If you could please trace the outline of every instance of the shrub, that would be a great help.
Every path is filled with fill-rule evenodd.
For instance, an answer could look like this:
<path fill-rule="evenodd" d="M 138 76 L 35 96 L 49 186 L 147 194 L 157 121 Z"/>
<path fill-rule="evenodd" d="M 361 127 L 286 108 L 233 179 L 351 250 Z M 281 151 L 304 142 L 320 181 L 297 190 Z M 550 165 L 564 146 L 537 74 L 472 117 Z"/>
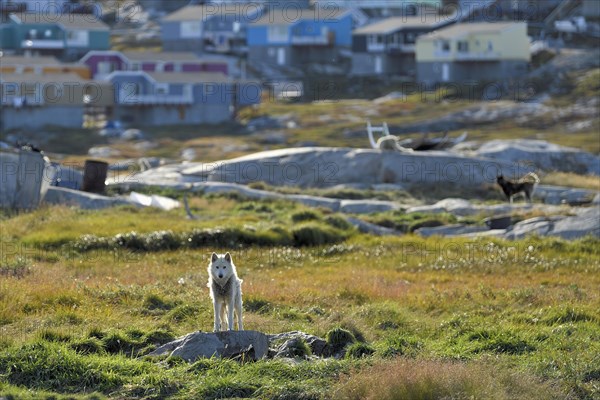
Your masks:
<path fill-rule="evenodd" d="M 145 241 L 144 237 L 140 236 L 134 231 L 128 233 L 115 235 L 112 241 L 116 247 L 127 248 L 127 249 L 144 251 L 146 248 Z"/>
<path fill-rule="evenodd" d="M 317 225 L 305 225 L 291 230 L 295 246 L 319 246 L 321 245 L 338 243 L 344 240 L 344 237 L 336 231 L 330 228 Z"/>
<path fill-rule="evenodd" d="M 300 222 L 309 221 L 319 220 L 321 217 L 319 214 L 314 211 L 310 210 L 303 210 L 293 213 L 291 216 L 291 220 L 296 223 Z"/>
<path fill-rule="evenodd" d="M 379 362 L 372 366 L 353 373 L 339 382 L 331 397 L 352 400 L 377 400 L 382 399 L 393 400 L 416 399 L 506 399 L 525 400 L 560 399 L 571 398 L 559 388 L 548 383 L 543 383 L 527 373 L 503 369 L 479 362 L 471 364 L 466 364 L 450 361 L 426 360 L 415 360 L 399 358 L 393 361 Z"/>
<path fill-rule="evenodd" d="M 347 347 L 345 358 L 360 358 L 372 355 L 375 351 L 371 346 L 365 343 L 358 342 L 352 344 Z"/>
<path fill-rule="evenodd" d="M 72 342 L 69 346 L 78 353 L 83 354 L 91 354 L 104 352 L 104 347 L 102 341 L 97 338 L 90 337 L 92 338 L 85 338 L 77 340 Z"/>
<path fill-rule="evenodd" d="M 286 344 L 285 350 L 286 352 L 286 356 L 291 357 L 297 357 L 302 358 L 310 356 L 312 353 L 309 345 L 305 341 L 304 339 L 300 338 L 290 339 Z"/>
<path fill-rule="evenodd" d="M 415 356 L 422 346 L 422 343 L 417 339 L 410 337 L 399 335 L 387 338 L 380 346 L 380 352 L 381 356 L 386 357 L 395 357 L 399 355 L 411 356 Z"/>
<path fill-rule="evenodd" d="M 172 231 L 168 230 L 163 230 L 149 233 L 143 236 L 144 246 L 145 244 L 145 250 L 152 251 L 158 251 L 173 250 L 179 248 L 181 245 L 181 241 Z"/>
<path fill-rule="evenodd" d="M 51 330 L 46 329 L 41 331 L 39 335 L 42 340 L 49 342 L 67 342 L 71 340 L 71 336 L 70 335 L 59 332 L 52 330 Z"/>
<path fill-rule="evenodd" d="M 16 257 L 13 261 L 5 264 L 0 265 L 0 276 L 5 276 L 18 278 L 22 278 L 30 273 L 31 273 L 31 267 L 29 261 L 24 257 Z"/>
<path fill-rule="evenodd" d="M 345 348 L 349 344 L 356 342 L 354 335 L 349 331 L 342 328 L 338 327 L 334 328 L 327 332 L 326 337 L 326 342 L 331 348 L 334 353 Z"/>
<path fill-rule="evenodd" d="M 353 228 L 353 225 L 344 218 L 338 215 L 330 215 L 324 218 L 325 223 L 326 223 L 334 228 L 342 230 L 349 230 Z"/>
<path fill-rule="evenodd" d="M 244 299 L 243 304 L 244 310 L 251 312 L 255 312 L 261 314 L 267 313 L 272 310 L 272 304 L 268 301 L 264 299 L 257 297 L 248 297 Z"/>

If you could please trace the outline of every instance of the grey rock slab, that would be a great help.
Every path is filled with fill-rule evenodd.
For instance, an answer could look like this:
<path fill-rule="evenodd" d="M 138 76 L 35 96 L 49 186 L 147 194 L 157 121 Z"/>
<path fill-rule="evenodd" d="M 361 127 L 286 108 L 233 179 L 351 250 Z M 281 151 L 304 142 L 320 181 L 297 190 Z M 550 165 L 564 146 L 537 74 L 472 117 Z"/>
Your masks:
<path fill-rule="evenodd" d="M 523 238 L 529 235 L 536 234 L 541 236 L 545 236 L 553 230 L 555 221 L 563 217 L 535 217 L 520 222 L 514 225 L 511 229 L 506 232 L 505 236 L 507 239 L 514 240 Z"/>
<path fill-rule="evenodd" d="M 193 362 L 198 359 L 203 358 L 217 357 L 224 358 L 234 358 L 242 355 L 257 360 L 264 358 L 268 354 L 269 340 L 267 336 L 263 333 L 255 331 L 225 331 L 216 333 L 197 332 L 191 333 L 181 338 L 179 338 L 160 347 L 148 355 L 153 356 L 168 354 L 171 356 L 177 356 L 189 362 Z"/>
<path fill-rule="evenodd" d="M 340 206 L 339 211 L 345 213 L 364 214 L 369 213 L 382 212 L 392 210 L 396 210 L 400 208 L 399 204 L 389 201 L 367 200 L 340 200 Z"/>
<path fill-rule="evenodd" d="M 210 181 L 216 181 L 246 184 L 253 182 L 263 181 L 274 186 L 329 187 L 341 184 L 393 184 L 402 185 L 420 183 L 480 184 L 494 182 L 498 173 L 502 173 L 509 177 L 512 165 L 493 160 L 440 151 L 403 153 L 370 149 L 313 147 L 281 149 L 256 153 L 230 160 L 214 163 L 210 170 L 205 167 L 185 169 L 184 174 L 206 177 Z"/>
<path fill-rule="evenodd" d="M 534 194 L 535 198 L 541 200 L 547 204 L 580 204 L 591 203 L 599 193 L 592 190 L 547 185 L 538 185 Z"/>
<path fill-rule="evenodd" d="M 380 226 L 375 224 L 360 220 L 360 219 L 349 217 L 345 219 L 351 224 L 357 228 L 360 232 L 374 235 L 379 236 L 398 235 L 402 235 L 402 232 L 389 228 Z"/>
<path fill-rule="evenodd" d="M 451 224 L 453 225 L 448 225 L 436 227 L 425 227 L 415 230 L 415 234 L 416 233 L 424 237 L 427 237 L 435 235 L 451 237 L 452 236 L 458 236 L 489 231 L 488 227 L 459 224 Z"/>
<path fill-rule="evenodd" d="M 521 139 L 516 139 L 512 140 L 492 140 L 481 145 L 475 153 L 481 157 L 515 164 L 515 173 L 506 175 L 514 179 L 515 175 L 523 175 L 526 171 L 518 171 L 520 165 L 532 165 L 543 170 L 548 171 L 556 170 L 566 172 L 572 172 L 582 174 L 589 174 L 600 175 L 600 157 L 593 154 L 569 147 L 562 146 L 541 140 Z"/>
<path fill-rule="evenodd" d="M 100 209 L 122 205 L 138 205 L 138 204 L 122 198 L 111 197 L 60 187 L 49 187 L 43 202 L 50 204 L 58 204 L 70 206 L 75 206 L 84 209 Z"/>
<path fill-rule="evenodd" d="M 576 239 L 587 235 L 591 235 L 596 237 L 600 237 L 600 206 L 594 206 L 589 208 L 578 211 L 577 215 L 564 218 L 556 222 L 552 230 L 549 234 L 553 236 L 558 236 L 565 239 Z"/>

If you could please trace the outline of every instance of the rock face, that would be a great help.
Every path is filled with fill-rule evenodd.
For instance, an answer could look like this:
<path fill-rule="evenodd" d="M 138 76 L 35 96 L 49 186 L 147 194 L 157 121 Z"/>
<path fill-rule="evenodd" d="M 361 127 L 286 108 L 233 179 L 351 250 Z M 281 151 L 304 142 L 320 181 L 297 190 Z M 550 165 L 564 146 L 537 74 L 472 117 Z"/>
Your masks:
<path fill-rule="evenodd" d="M 255 331 L 224 331 L 215 333 L 197 332 L 191 333 L 172 342 L 165 344 L 148 355 L 153 356 L 167 354 L 180 357 L 188 362 L 192 362 L 200 358 L 209 358 L 214 356 L 224 358 L 232 358 L 245 357 L 254 360 L 258 360 L 267 356 L 269 348 L 269 340 L 266 334 Z"/>
<path fill-rule="evenodd" d="M 556 170 L 566 172 L 572 172 L 582 174 L 589 174 L 600 175 L 600 158 L 592 154 L 573 148 L 561 146 L 540 140 L 517 139 L 513 140 L 493 140 L 485 143 L 476 150 L 475 154 L 482 157 L 496 160 L 500 162 L 517 163 L 524 165 L 532 165 L 545 171 L 551 171 Z"/>

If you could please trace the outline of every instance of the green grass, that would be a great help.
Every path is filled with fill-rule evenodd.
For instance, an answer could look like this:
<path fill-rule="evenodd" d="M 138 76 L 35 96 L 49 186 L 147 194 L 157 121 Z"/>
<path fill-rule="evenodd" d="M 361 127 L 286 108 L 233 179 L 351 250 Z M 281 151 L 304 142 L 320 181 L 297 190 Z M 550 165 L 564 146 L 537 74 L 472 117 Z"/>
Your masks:
<path fill-rule="evenodd" d="M 91 212 L 51 206 L 29 213 L 2 216 L 2 252 L 0 288 L 0 396 L 11 398 L 201 398 L 246 397 L 267 399 L 392 398 L 594 399 L 600 397 L 600 292 L 600 242 L 591 238 L 574 241 L 533 237 L 520 241 L 425 238 L 410 235 L 380 238 L 363 235 L 345 225 L 339 215 L 280 201 L 249 201 L 232 196 L 200 196 L 189 199 L 200 220 L 188 222 L 180 212 L 121 208 Z M 187 333 L 212 328 L 212 307 L 206 286 L 206 266 L 212 251 L 230 251 L 243 280 L 245 327 L 270 333 L 300 330 L 323 337 L 346 351 L 343 359 L 286 362 L 272 359 L 247 364 L 229 360 L 205 359 L 189 364 L 179 359 L 145 357 L 159 345 Z M 269 232 L 290 242 L 246 242 L 236 235 L 234 243 L 205 240 L 216 226 L 230 227 L 238 236 L 256 238 Z M 408 215 L 398 212 L 375 216 L 406 227 L 435 217 L 451 223 L 449 215 Z M 124 246 L 77 247 L 76 243 L 89 234 L 112 240 L 120 234 L 129 235 Z M 192 247 L 181 243 L 190 232 L 203 232 Z M 294 243 L 294 234 L 303 241 Z"/>

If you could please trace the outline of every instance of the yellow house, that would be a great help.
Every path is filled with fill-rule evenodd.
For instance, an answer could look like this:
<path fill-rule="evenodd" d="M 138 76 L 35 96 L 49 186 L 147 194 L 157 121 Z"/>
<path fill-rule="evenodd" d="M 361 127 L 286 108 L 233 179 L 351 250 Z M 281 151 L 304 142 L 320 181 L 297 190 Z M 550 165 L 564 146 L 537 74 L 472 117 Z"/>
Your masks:
<path fill-rule="evenodd" d="M 0 73 L 5 74 L 36 74 L 40 75 L 47 74 L 66 74 L 73 73 L 84 79 L 90 79 L 90 71 L 88 66 L 84 64 L 72 63 L 62 63 L 52 56 L 32 56 L 10 55 L 0 55 Z"/>
<path fill-rule="evenodd" d="M 527 74 L 527 68 L 530 61 L 530 41 L 527 35 L 527 24 L 523 22 L 499 22 L 493 23 L 485 22 L 483 23 L 469 23 L 453 25 L 419 37 L 416 43 L 417 76 L 419 81 L 427 83 L 478 81 L 499 81 Z"/>

